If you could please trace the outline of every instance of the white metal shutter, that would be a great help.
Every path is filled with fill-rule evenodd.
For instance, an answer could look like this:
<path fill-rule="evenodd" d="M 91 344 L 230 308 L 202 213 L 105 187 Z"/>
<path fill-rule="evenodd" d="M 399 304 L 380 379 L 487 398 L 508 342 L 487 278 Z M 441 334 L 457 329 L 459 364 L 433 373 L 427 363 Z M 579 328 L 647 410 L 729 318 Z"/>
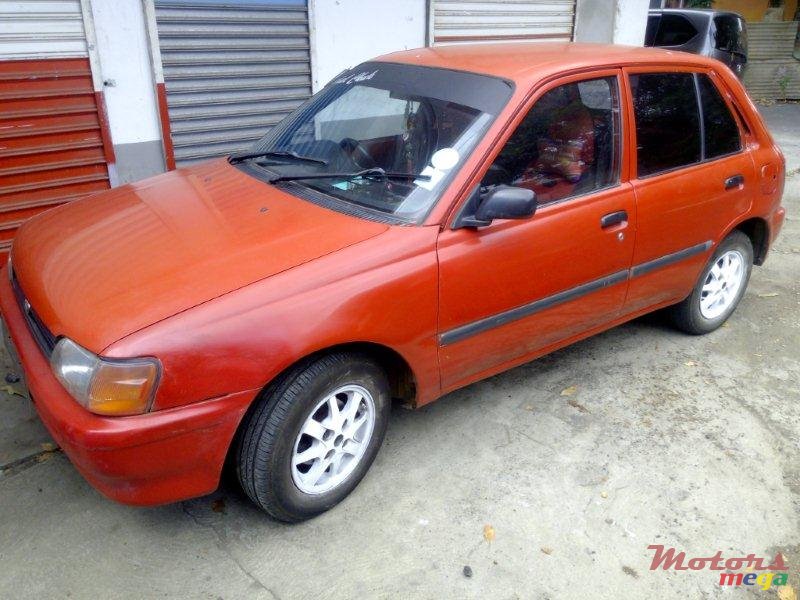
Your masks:
<path fill-rule="evenodd" d="M 573 34 L 575 7 L 575 0 L 433 0 L 433 43 L 438 45 L 453 43 L 499 41 L 571 41 Z"/>
<path fill-rule="evenodd" d="M 203 1 L 155 0 L 156 17 L 174 153 L 177 166 L 229 153 L 250 145 L 311 95 L 311 79 L 307 2 L 281 3 L 265 0 L 207 2 Z"/>
<path fill-rule="evenodd" d="M 12 2 L 4 0 L 0 5 L 0 56 L 4 60 L 49 56 L 68 57 L 88 55 L 80 0 L 17 0 Z"/>

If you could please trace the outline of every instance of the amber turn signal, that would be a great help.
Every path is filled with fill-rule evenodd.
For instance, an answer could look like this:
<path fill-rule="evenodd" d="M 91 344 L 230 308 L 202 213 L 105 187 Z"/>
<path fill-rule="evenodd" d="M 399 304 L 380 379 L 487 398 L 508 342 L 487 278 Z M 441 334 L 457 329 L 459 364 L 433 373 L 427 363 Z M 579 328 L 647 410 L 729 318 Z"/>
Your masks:
<path fill-rule="evenodd" d="M 158 373 L 157 365 L 148 361 L 125 363 L 109 363 L 101 362 L 94 376 L 89 390 L 88 401 L 86 408 L 94 413 L 108 415 L 126 415 L 139 414 L 147 411 L 152 397 Z"/>
<path fill-rule="evenodd" d="M 102 358 L 96 355 L 66 338 L 62 338 L 56 345 L 50 359 L 54 374 L 73 398 L 87 409 L 97 414 L 119 416 L 141 414 L 150 410 L 159 376 L 159 362 L 153 358 L 116 359 L 111 360 Z"/>

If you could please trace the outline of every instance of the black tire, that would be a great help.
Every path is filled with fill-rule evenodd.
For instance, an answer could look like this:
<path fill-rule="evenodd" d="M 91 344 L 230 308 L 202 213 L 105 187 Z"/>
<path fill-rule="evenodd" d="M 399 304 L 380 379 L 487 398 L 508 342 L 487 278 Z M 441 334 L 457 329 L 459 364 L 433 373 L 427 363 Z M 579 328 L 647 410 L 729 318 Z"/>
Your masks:
<path fill-rule="evenodd" d="M 753 249 L 751 241 L 747 235 L 737 230 L 729 234 L 719 245 L 705 266 L 691 294 L 684 300 L 669 309 L 669 314 L 673 323 L 678 329 L 693 335 L 700 335 L 712 332 L 721 326 L 731 315 L 735 310 L 744 294 L 748 284 L 753 264 Z M 706 318 L 701 311 L 701 302 L 702 290 L 714 265 L 722 255 L 733 250 L 737 251 L 742 255 L 745 269 L 742 282 L 736 296 L 724 312 L 714 318 Z"/>
<path fill-rule="evenodd" d="M 385 436 L 390 408 L 389 386 L 385 373 L 369 356 L 357 353 L 332 353 L 300 364 L 287 372 L 267 388 L 246 416 L 240 427 L 235 455 L 237 475 L 243 489 L 252 501 L 275 519 L 287 522 L 299 522 L 313 517 L 333 507 L 345 498 L 361 481 L 375 458 Z M 321 400 L 344 385 L 359 385 L 369 392 L 374 402 L 375 418 L 372 434 L 365 451 L 352 473 L 336 487 L 323 493 L 311 494 L 301 491 L 294 483 L 291 464 L 296 440 L 305 421 Z"/>

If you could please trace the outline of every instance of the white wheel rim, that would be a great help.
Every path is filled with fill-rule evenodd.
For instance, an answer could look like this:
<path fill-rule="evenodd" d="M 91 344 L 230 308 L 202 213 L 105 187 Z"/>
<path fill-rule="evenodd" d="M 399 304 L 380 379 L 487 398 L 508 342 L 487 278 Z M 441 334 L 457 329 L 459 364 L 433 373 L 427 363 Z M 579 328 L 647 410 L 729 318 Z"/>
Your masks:
<path fill-rule="evenodd" d="M 291 466 L 293 482 L 300 491 L 309 494 L 319 494 L 327 492 L 341 484 L 351 475 L 363 458 L 374 430 L 376 414 L 373 397 L 365 388 L 355 385 L 348 385 L 339 388 L 322 399 L 309 414 L 300 431 L 294 445 Z"/>
<path fill-rule="evenodd" d="M 743 256 L 738 250 L 732 250 L 724 253 L 717 259 L 708 273 L 700 294 L 700 313 L 707 319 L 714 319 L 725 313 L 736 301 L 745 276 L 745 265 Z"/>

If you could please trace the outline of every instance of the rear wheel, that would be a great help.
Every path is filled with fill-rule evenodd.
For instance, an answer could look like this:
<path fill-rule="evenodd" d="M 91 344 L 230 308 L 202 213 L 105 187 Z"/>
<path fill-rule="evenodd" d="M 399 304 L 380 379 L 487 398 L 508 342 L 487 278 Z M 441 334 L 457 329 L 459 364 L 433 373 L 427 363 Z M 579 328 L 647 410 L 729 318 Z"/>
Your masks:
<path fill-rule="evenodd" d="M 670 309 L 672 320 L 678 328 L 688 333 L 696 335 L 708 333 L 720 327 L 735 310 L 744 294 L 751 273 L 753 262 L 753 248 L 749 237 L 740 231 L 734 231 L 722 241 L 704 268 L 690 296 Z"/>
<path fill-rule="evenodd" d="M 337 353 L 318 358 L 291 370 L 268 389 L 242 425 L 237 448 L 237 471 L 242 487 L 252 501 L 278 520 L 293 522 L 310 518 L 334 506 L 348 495 L 362 479 L 377 454 L 385 434 L 390 406 L 389 386 L 383 370 L 367 356 L 354 353 Z"/>

